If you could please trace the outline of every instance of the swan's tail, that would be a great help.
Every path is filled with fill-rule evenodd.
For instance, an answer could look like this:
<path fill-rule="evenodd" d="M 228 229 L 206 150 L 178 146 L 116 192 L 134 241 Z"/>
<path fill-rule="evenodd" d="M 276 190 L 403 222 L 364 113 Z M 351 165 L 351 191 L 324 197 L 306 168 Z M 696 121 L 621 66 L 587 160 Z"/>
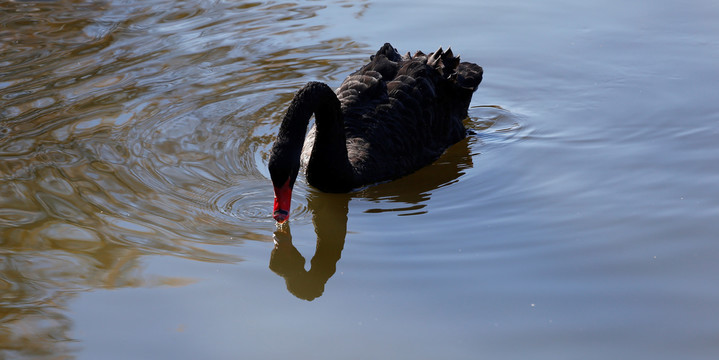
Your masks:
<path fill-rule="evenodd" d="M 463 88 L 468 89 L 475 91 L 481 82 L 483 77 L 483 71 L 482 67 L 473 63 L 463 62 L 458 65 L 456 72 L 457 75 L 456 80 L 457 85 Z"/>
<path fill-rule="evenodd" d="M 481 82 L 483 74 L 483 69 L 479 66 L 473 63 L 465 62 L 460 62 L 460 57 L 454 55 L 450 47 L 445 52 L 441 47 L 436 51 L 428 54 L 418 51 L 412 56 L 409 52 L 402 57 L 402 61 L 419 60 L 426 61 L 427 65 L 432 67 L 444 77 L 453 81 L 461 88 L 475 91 Z"/>
<path fill-rule="evenodd" d="M 483 69 L 479 66 L 473 63 L 465 62 L 460 62 L 460 57 L 454 55 L 450 47 L 445 52 L 441 47 L 436 51 L 428 54 L 418 51 L 413 55 L 408 53 L 402 57 L 390 43 L 385 43 L 377 52 L 376 54 L 370 57 L 373 65 L 373 70 L 380 72 L 386 80 L 394 78 L 397 70 L 396 63 L 417 60 L 424 62 L 440 73 L 443 77 L 452 81 L 460 88 L 475 91 L 481 82 L 483 74 Z"/>
<path fill-rule="evenodd" d="M 388 60 L 395 62 L 402 60 L 402 58 L 396 49 L 389 43 L 385 43 L 377 52 L 377 53 L 369 58 L 373 61 L 376 56 L 382 55 L 386 56 Z"/>

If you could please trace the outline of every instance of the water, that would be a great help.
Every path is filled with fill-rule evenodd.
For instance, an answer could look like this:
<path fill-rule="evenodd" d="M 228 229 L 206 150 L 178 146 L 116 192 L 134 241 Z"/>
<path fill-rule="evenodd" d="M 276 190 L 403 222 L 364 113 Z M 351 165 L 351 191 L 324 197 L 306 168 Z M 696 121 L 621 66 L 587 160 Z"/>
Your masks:
<path fill-rule="evenodd" d="M 550 359 L 658 358 L 714 359 L 719 353 L 719 293 L 714 276 L 719 270 L 719 204 L 717 105 L 719 6 L 711 1 L 634 3 L 494 2 L 315 1 L 285 2 L 198 1 L 115 1 L 11 1 L 0 4 L 0 352 L 9 359 L 245 358 Z M 277 229 L 271 217 L 272 191 L 266 169 L 267 153 L 291 94 L 308 81 L 319 79 L 335 87 L 387 40 L 402 52 L 450 46 L 465 59 L 483 65 L 486 75 L 472 102 L 466 125 L 477 133 L 449 149 L 436 163 L 405 178 L 345 195 L 322 194 L 298 179 L 289 228 Z"/>

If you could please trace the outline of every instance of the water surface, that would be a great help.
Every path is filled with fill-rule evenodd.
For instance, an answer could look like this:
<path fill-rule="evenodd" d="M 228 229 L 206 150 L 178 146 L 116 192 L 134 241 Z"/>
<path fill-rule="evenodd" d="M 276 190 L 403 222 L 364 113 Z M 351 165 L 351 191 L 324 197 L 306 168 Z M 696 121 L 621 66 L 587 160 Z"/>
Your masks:
<path fill-rule="evenodd" d="M 130 358 L 296 358 L 499 359 L 714 358 L 719 354 L 719 295 L 714 274 L 718 272 L 719 152 L 716 97 L 719 5 L 706 1 L 635 4 L 607 0 L 593 3 L 452 1 L 448 2 L 364 1 L 67 1 L 13 1 L 0 4 L 0 351 L 5 358 L 125 359 Z M 271 217 L 272 192 L 266 168 L 269 147 L 292 93 L 308 81 L 324 81 L 335 88 L 387 40 L 402 52 L 450 47 L 464 59 L 484 66 L 485 78 L 473 99 L 466 125 L 476 133 L 450 148 L 437 162 L 405 178 L 347 194 L 322 194 L 298 179 L 289 227 L 277 229 Z"/>

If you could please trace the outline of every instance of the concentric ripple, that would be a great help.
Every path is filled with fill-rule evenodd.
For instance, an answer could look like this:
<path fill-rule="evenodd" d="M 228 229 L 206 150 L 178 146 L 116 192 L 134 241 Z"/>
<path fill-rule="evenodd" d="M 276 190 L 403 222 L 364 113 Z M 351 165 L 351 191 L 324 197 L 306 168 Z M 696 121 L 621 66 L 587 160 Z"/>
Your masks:
<path fill-rule="evenodd" d="M 525 116 L 512 112 L 497 105 L 474 106 L 469 110 L 470 118 L 466 125 L 480 141 L 483 145 L 495 145 L 506 144 L 526 138 L 531 134 L 532 130 L 526 126 Z"/>
<path fill-rule="evenodd" d="M 254 223 L 274 224 L 274 219 L 272 218 L 273 200 L 272 188 L 269 182 L 263 182 L 257 181 L 255 185 L 250 186 L 246 183 L 225 189 L 217 193 L 216 196 L 210 199 L 210 203 L 214 210 L 232 219 L 240 224 L 244 224 L 248 225 Z M 311 217 L 311 213 L 308 208 L 306 198 L 297 194 L 293 199 L 290 211 L 292 222 L 304 222 Z"/>

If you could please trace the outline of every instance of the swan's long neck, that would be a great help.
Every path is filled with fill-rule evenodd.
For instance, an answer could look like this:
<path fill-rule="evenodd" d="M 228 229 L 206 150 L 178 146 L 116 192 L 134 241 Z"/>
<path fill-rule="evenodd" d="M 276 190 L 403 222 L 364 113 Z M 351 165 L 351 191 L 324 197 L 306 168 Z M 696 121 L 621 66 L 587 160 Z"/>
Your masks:
<path fill-rule="evenodd" d="M 320 102 L 314 111 L 316 128 L 314 142 L 309 160 L 307 164 L 306 176 L 309 183 L 313 186 L 325 192 L 347 192 L 354 187 L 354 177 L 352 168 L 349 162 L 344 123 L 339 100 L 335 94 L 327 85 L 319 83 L 310 83 L 317 87 L 317 95 L 313 97 Z"/>
<path fill-rule="evenodd" d="M 316 134 L 313 147 L 307 165 L 307 179 L 310 184 L 325 192 L 344 192 L 352 189 L 354 184 L 352 167 L 349 162 L 340 103 L 332 89 L 325 84 L 317 82 L 311 82 L 297 92 L 280 127 L 278 137 L 273 147 L 270 162 L 272 174 L 272 167 L 291 169 L 290 178 L 290 187 L 294 182 L 296 177 L 303 145 L 309 121 L 313 113 L 315 116 Z M 273 181 L 284 182 L 273 174 Z"/>

